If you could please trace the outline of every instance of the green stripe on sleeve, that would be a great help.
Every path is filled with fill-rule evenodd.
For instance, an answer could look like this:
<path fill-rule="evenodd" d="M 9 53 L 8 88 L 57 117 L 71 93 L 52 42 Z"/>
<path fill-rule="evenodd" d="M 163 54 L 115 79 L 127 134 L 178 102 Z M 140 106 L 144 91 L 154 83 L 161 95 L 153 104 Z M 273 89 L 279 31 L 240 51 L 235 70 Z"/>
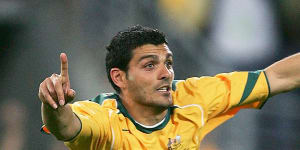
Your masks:
<path fill-rule="evenodd" d="M 245 87 L 244 92 L 240 101 L 239 104 L 242 104 L 250 94 L 252 91 L 256 83 L 259 76 L 262 71 L 260 70 L 256 71 L 254 71 L 248 72 L 248 77 L 247 82 Z"/>
<path fill-rule="evenodd" d="M 271 95 L 271 91 L 269 81 L 267 76 L 264 70 L 263 72 L 267 81 L 268 87 L 268 96 L 266 100 L 260 105 L 259 109 L 263 109 L 262 108 L 270 97 Z"/>

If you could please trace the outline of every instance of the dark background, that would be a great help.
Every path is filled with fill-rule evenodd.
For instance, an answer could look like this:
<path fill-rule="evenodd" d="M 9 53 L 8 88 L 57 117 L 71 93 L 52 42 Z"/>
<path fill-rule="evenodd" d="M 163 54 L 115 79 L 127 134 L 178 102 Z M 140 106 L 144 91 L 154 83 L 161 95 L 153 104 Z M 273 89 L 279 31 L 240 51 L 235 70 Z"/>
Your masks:
<path fill-rule="evenodd" d="M 88 1 L 78 0 L 45 0 L 41 1 L 27 0 L 0 0 L 0 112 L 0 149 L 7 150 L 42 150 L 66 149 L 61 142 L 56 142 L 54 137 L 41 134 L 39 130 L 42 124 L 40 113 L 40 102 L 37 96 L 39 84 L 47 77 L 54 73 L 59 73 L 60 69 L 59 53 L 63 52 L 67 53 L 69 60 L 69 69 L 71 85 L 77 92 L 77 100 L 93 98 L 98 94 L 104 92 L 113 92 L 107 80 L 104 66 L 105 47 L 116 32 L 136 24 L 153 27 L 165 32 L 169 41 L 169 46 L 175 56 L 175 79 L 184 79 L 192 76 L 213 75 L 223 72 L 228 72 L 236 70 L 256 70 L 265 68 L 273 62 L 300 51 L 300 2 L 296 0 L 283 1 L 277 0 L 264 0 L 243 1 L 225 0 L 221 1 L 199 0 L 186 1 L 182 0 L 135 0 L 128 2 L 117 0 L 92 0 Z M 300 149 L 300 143 L 299 90 L 270 98 L 263 110 L 245 110 L 241 112 L 234 118 L 212 132 L 202 143 L 201 149 L 208 150 L 265 150 Z"/>

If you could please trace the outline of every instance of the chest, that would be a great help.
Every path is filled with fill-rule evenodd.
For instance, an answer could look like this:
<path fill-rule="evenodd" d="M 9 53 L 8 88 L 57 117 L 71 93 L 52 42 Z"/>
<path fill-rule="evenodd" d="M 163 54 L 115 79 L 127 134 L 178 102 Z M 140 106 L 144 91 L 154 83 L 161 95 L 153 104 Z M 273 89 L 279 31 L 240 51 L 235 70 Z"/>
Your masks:
<path fill-rule="evenodd" d="M 149 150 L 170 149 L 174 150 L 179 149 L 195 149 L 199 148 L 200 144 L 200 137 L 202 125 L 202 118 L 201 120 L 202 112 L 198 109 L 175 109 L 171 116 L 171 117 L 167 125 L 162 129 L 155 131 L 151 133 L 146 133 L 142 132 L 135 127 L 130 121 L 125 119 L 122 123 L 121 127 L 119 130 L 118 137 L 116 137 L 116 141 L 118 149 L 138 149 Z"/>

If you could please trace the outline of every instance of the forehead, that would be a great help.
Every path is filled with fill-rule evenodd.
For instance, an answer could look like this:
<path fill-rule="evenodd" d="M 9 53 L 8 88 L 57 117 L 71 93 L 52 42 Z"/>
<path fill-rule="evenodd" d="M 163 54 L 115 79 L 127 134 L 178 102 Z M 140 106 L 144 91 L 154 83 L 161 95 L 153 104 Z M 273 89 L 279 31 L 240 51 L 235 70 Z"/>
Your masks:
<path fill-rule="evenodd" d="M 142 46 L 136 48 L 136 49 L 133 50 L 133 58 L 140 57 L 147 55 L 157 55 L 162 57 L 171 56 L 172 56 L 172 53 L 168 46 L 165 44 L 155 45 L 151 44 L 147 44 Z"/>

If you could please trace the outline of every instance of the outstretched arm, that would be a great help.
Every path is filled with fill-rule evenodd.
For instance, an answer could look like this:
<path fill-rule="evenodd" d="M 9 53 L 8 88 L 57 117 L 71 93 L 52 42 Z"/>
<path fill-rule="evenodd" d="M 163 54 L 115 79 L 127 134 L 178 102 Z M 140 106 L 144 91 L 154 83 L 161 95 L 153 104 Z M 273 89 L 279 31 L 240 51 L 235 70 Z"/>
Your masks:
<path fill-rule="evenodd" d="M 289 91 L 294 89 L 300 87 L 300 53 L 298 53 L 283 59 L 273 64 L 265 69 L 265 72 L 268 78 L 270 86 L 270 90 L 271 96 L 273 96 L 280 93 Z"/>
<path fill-rule="evenodd" d="M 65 141 L 70 139 L 74 137 L 80 131 L 81 124 L 79 120 L 73 112 L 70 105 L 66 104 L 74 99 L 75 95 L 75 91 L 70 88 L 70 83 L 68 73 L 68 62 L 66 54 L 62 53 L 60 56 L 61 64 L 61 71 L 60 75 L 54 74 L 50 77 L 47 78 L 40 84 L 38 96 L 42 103 L 42 116 L 43 122 L 46 126 L 57 139 Z"/>

